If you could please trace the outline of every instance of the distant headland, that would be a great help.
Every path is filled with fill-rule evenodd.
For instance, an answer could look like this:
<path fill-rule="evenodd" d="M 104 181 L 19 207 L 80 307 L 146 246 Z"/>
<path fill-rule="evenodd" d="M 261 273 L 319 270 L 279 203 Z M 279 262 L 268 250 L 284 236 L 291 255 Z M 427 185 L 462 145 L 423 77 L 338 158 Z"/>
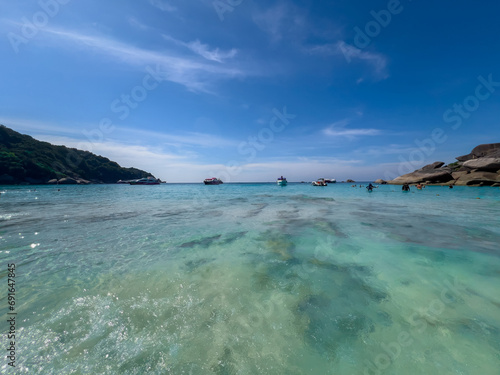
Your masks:
<path fill-rule="evenodd" d="M 46 184 L 50 183 L 69 184 L 115 183 L 119 180 L 131 180 L 151 176 L 148 172 L 134 168 L 125 168 L 106 158 L 89 152 L 63 146 L 56 146 L 46 142 L 39 141 L 27 135 L 21 134 L 3 125 L 0 125 L 0 184 Z"/>
<path fill-rule="evenodd" d="M 467 155 L 456 157 L 457 162 L 452 163 L 447 165 L 443 162 L 435 162 L 413 172 L 398 177 L 393 180 L 386 182 L 390 184 L 416 184 L 420 183 L 431 184 L 442 184 L 464 186 L 500 186 L 500 143 L 494 143 L 490 144 L 483 144 L 476 147 Z M 384 183 L 385 181 L 377 179 L 376 183 Z"/>

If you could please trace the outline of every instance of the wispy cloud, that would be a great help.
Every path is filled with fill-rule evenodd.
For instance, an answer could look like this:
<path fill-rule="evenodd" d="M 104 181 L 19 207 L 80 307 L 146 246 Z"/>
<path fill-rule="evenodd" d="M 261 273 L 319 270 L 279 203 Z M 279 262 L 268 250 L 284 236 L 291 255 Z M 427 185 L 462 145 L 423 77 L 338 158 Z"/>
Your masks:
<path fill-rule="evenodd" d="M 133 17 L 129 17 L 128 21 L 130 25 L 138 29 L 143 30 L 148 30 L 149 28 L 149 26 L 148 26 L 137 19 L 138 18 Z"/>
<path fill-rule="evenodd" d="M 242 160 L 238 167 L 239 173 L 230 174 L 226 165 L 222 163 L 209 163 L 196 152 L 188 151 L 194 145 L 199 152 L 200 148 L 234 146 L 233 141 L 208 134 L 190 133 L 183 135 L 173 135 L 139 129 L 117 128 L 113 133 L 114 138 L 90 143 L 81 138 L 82 134 L 79 130 L 69 129 L 59 135 L 53 132 L 65 130 L 61 126 L 48 123 L 24 121 L 4 121 L 10 119 L 1 119 L 0 121 L 9 126 L 14 122 L 29 128 L 29 132 L 34 138 L 48 142 L 82 149 L 82 145 L 92 146 L 88 150 L 117 162 L 122 166 L 140 168 L 170 182 L 201 182 L 205 178 L 214 176 L 219 177 L 229 176 L 231 182 L 272 181 L 279 175 L 286 175 L 290 181 L 310 181 L 319 177 L 332 177 L 338 180 L 355 177 L 360 174 L 377 178 L 383 175 L 383 171 L 366 165 L 363 158 L 341 158 L 322 156 L 293 156 L 285 159 L 281 156 L 269 157 L 249 163 Z M 130 143 L 131 135 L 140 140 L 140 144 Z M 174 145 L 182 148 L 174 149 L 166 146 Z M 369 149 L 370 155 L 375 151 Z"/>
<path fill-rule="evenodd" d="M 259 28 L 269 34 L 273 42 L 277 42 L 283 39 L 283 36 L 297 33 L 299 31 L 304 29 L 306 25 L 305 19 L 300 10 L 299 10 L 290 3 L 282 2 L 273 7 L 269 7 L 264 11 L 255 13 L 253 16 L 253 20 Z"/>
<path fill-rule="evenodd" d="M 148 140 L 149 143 L 163 144 L 180 148 L 195 146 L 205 148 L 218 148 L 237 147 L 241 141 L 222 137 L 218 135 L 196 132 L 180 132 L 176 134 L 121 126 L 116 126 L 113 132 L 102 137 L 108 140 L 135 139 Z M 21 133 L 38 134 L 45 136 L 51 136 L 76 142 L 87 141 L 86 133 L 88 133 L 97 126 L 97 124 L 83 123 L 77 124 L 73 123 L 72 126 L 66 126 L 54 122 L 46 121 L 39 121 L 20 118 L 8 117 L 4 117 L 0 116 L 0 123 Z"/>
<path fill-rule="evenodd" d="M 127 133 L 129 137 L 132 136 L 141 139 L 154 139 L 167 145 L 177 147 L 196 146 L 206 148 L 219 148 L 236 147 L 239 145 L 240 141 L 233 140 L 221 137 L 217 135 L 195 132 L 189 132 L 182 134 L 171 134 L 153 131 L 122 127 L 117 128 L 117 132 L 122 132 Z"/>
<path fill-rule="evenodd" d="M 339 49 L 338 43 L 326 43 L 328 44 L 316 45 L 305 48 L 305 52 L 312 54 L 325 55 L 329 56 L 330 55 L 337 55 L 342 52 Z"/>
<path fill-rule="evenodd" d="M 322 131 L 326 136 L 345 137 L 352 138 L 360 136 L 371 136 L 380 135 L 381 133 L 380 129 L 368 128 L 347 128 L 345 127 L 351 123 L 351 119 L 344 119 L 339 121 L 335 122 L 326 128 Z"/>
<path fill-rule="evenodd" d="M 220 62 L 224 59 L 231 58 L 235 56 L 237 52 L 236 48 L 229 51 L 225 52 L 220 51 L 217 47 L 215 50 L 210 51 L 207 44 L 203 44 L 198 40 L 188 43 L 187 46 L 194 52 L 200 55 L 208 60 Z"/>
<path fill-rule="evenodd" d="M 323 131 L 325 135 L 332 136 L 342 136 L 346 137 L 365 136 L 370 136 L 379 135 L 381 134 L 380 130 L 376 129 L 343 129 L 327 128 Z"/>
<path fill-rule="evenodd" d="M 362 153 L 363 155 L 367 155 L 376 157 L 388 155 L 396 155 L 400 154 L 402 155 L 406 155 L 418 149 L 414 146 L 408 145 L 390 144 L 382 146 L 374 146 L 361 149 L 353 151 L 356 153 Z"/>
<path fill-rule="evenodd" d="M 237 181 L 275 181 L 277 176 L 284 175 L 290 181 L 304 181 L 308 182 L 321 177 L 335 178 L 339 180 L 350 178 L 354 178 L 359 174 L 373 173 L 373 167 L 364 165 L 363 160 L 349 160 L 338 158 L 318 157 L 314 158 L 310 157 L 297 157 L 284 160 L 269 160 L 241 165 L 241 173 L 236 178 Z"/>
<path fill-rule="evenodd" d="M 375 78 L 381 80 L 385 79 L 389 77 L 387 70 L 387 59 L 384 55 L 379 53 L 361 50 L 342 41 L 337 41 L 339 42 L 320 45 L 307 48 L 306 51 L 312 54 L 315 54 L 331 56 L 342 56 L 349 63 L 354 60 L 361 60 L 370 66 L 373 70 Z M 360 78 L 356 83 L 361 83 L 364 78 Z"/>
<path fill-rule="evenodd" d="M 329 128 L 342 128 L 346 126 L 351 123 L 352 120 L 350 118 L 346 118 L 335 122 L 331 124 L 330 124 Z"/>
<path fill-rule="evenodd" d="M 177 10 L 177 8 L 173 6 L 168 2 L 164 0 L 149 0 L 149 3 L 153 6 L 163 11 L 169 12 L 173 12 Z"/>
<path fill-rule="evenodd" d="M 72 127 L 64 126 L 59 124 L 55 124 L 51 122 L 47 122 L 22 118 L 6 117 L 1 116 L 0 119 L 0 124 L 4 125 L 18 132 L 22 133 L 27 132 L 30 134 L 42 132 L 45 134 L 72 136 L 82 135 L 82 132 L 76 128 Z"/>
<path fill-rule="evenodd" d="M 214 61 L 222 64 L 223 60 L 235 57 L 238 51 L 236 49 L 232 49 L 228 51 L 222 51 L 217 48 L 210 50 L 210 47 L 206 44 L 204 44 L 197 40 L 190 42 L 184 42 L 171 37 L 167 35 L 163 35 L 164 39 L 165 39 L 174 43 L 177 45 L 183 46 L 195 53 L 210 61 Z"/>
<path fill-rule="evenodd" d="M 337 44 L 339 50 L 349 62 L 353 59 L 361 60 L 365 62 L 371 66 L 374 70 L 375 76 L 380 79 L 385 79 L 389 77 L 387 70 L 387 59 L 384 55 L 375 52 L 365 51 L 355 47 L 348 44 L 343 41 L 339 41 Z"/>
<path fill-rule="evenodd" d="M 218 64 L 213 64 L 209 62 L 199 61 L 189 57 L 175 55 L 172 51 L 154 51 L 140 48 L 114 40 L 100 36 L 94 36 L 60 29 L 48 28 L 45 30 L 55 37 L 72 43 L 68 45 L 72 47 L 78 46 L 91 49 L 114 59 L 118 59 L 122 63 L 142 67 L 149 65 L 156 65 L 161 71 L 162 79 L 180 84 L 192 91 L 205 92 L 210 93 L 208 86 L 209 82 L 218 79 L 224 79 L 245 76 L 249 74 L 248 71 L 245 72 L 236 67 L 226 66 L 223 67 Z M 216 54 L 211 57 L 217 58 Z M 228 56 L 234 53 L 229 52 Z"/>

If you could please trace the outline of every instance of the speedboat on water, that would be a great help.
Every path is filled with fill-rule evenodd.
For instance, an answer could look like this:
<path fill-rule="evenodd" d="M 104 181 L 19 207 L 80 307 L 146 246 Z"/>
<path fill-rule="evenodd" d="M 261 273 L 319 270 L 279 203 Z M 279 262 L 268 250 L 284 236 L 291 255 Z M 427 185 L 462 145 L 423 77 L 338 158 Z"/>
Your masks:
<path fill-rule="evenodd" d="M 324 178 L 321 178 L 317 180 L 312 182 L 312 185 L 315 186 L 327 186 L 327 184 Z"/>
<path fill-rule="evenodd" d="M 287 184 L 287 179 L 282 176 L 277 179 L 277 185 L 282 186 L 286 186 Z"/>
<path fill-rule="evenodd" d="M 150 177 L 129 181 L 130 186 L 131 185 L 159 185 L 162 181 L 152 176 L 148 176 Z"/>
<path fill-rule="evenodd" d="M 325 182 L 328 183 L 336 183 L 336 179 L 332 178 L 333 179 L 325 179 Z"/>
<path fill-rule="evenodd" d="M 216 185 L 223 184 L 223 181 L 217 178 L 213 177 L 214 178 L 208 178 L 204 180 L 204 184 L 207 185 Z"/>

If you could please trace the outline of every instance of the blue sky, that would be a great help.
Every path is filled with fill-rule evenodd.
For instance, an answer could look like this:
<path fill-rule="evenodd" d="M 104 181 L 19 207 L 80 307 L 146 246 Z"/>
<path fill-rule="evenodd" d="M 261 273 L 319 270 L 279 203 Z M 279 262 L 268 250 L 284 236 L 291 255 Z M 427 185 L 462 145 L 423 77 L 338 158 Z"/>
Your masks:
<path fill-rule="evenodd" d="M 310 181 L 319 177 L 365 180 L 394 177 L 436 160 L 451 162 L 480 143 L 500 142 L 500 22 L 500 5 L 495 2 L 409 0 L 267 1 L 237 0 L 137 0 L 83 1 L 71 0 L 13 1 L 0 0 L 0 123 L 41 140 L 85 149 L 117 161 L 120 165 L 140 167 L 169 182 L 198 182 L 213 175 L 227 181 L 272 181 L 282 174 L 292 181 Z"/>

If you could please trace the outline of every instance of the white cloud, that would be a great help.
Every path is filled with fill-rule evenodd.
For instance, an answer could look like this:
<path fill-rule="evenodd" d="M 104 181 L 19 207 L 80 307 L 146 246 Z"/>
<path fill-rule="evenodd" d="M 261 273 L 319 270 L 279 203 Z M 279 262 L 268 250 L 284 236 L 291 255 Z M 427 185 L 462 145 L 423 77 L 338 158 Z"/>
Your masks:
<path fill-rule="evenodd" d="M 57 124 L 10 119 L 0 119 L 4 124 L 13 127 L 19 131 L 13 124 L 23 126 L 34 138 L 52 143 L 86 150 L 107 157 L 125 167 L 136 167 L 147 171 L 169 182 L 201 182 L 204 178 L 216 176 L 232 182 L 274 181 L 277 176 L 284 175 L 291 181 L 304 181 L 309 182 L 320 177 L 328 177 L 343 180 L 348 178 L 359 179 L 380 178 L 388 167 L 368 167 L 363 160 L 366 155 L 373 155 L 377 151 L 369 149 L 364 155 L 357 151 L 347 158 L 340 158 L 310 155 L 301 157 L 291 155 L 285 159 L 282 155 L 275 157 L 267 157 L 249 162 L 244 157 L 236 158 L 236 170 L 224 165 L 230 161 L 225 159 L 222 163 L 208 163 L 203 156 L 204 149 L 210 152 L 209 148 L 236 148 L 240 142 L 214 135 L 199 133 L 169 134 L 153 131 L 118 127 L 111 133 L 98 142 L 89 142 L 80 129 L 92 129 L 92 125 L 82 126 L 78 129 L 65 128 Z M 353 135 L 366 134 L 366 129 L 344 129 L 344 134 Z M 131 139 L 138 140 L 132 144 Z M 352 158 L 353 154 L 360 158 Z"/>
<path fill-rule="evenodd" d="M 47 28 L 46 31 L 57 38 L 71 42 L 68 46 L 73 47 L 78 46 L 91 49 L 100 53 L 118 60 L 122 63 L 141 67 L 148 66 L 155 66 L 157 70 L 161 70 L 161 75 L 162 79 L 180 84 L 192 91 L 211 93 L 208 87 L 209 82 L 218 79 L 224 79 L 245 76 L 249 73 L 245 72 L 235 67 L 223 66 L 206 62 L 197 61 L 191 58 L 175 55 L 170 51 L 164 51 L 160 52 L 156 51 L 148 50 L 133 46 L 114 40 L 99 36 L 92 36 L 66 30 Z M 226 54 L 218 57 L 230 56 L 233 52 Z M 217 58 L 216 53 L 211 56 Z"/>
<path fill-rule="evenodd" d="M 340 129 L 330 128 L 330 127 L 323 130 L 324 134 L 330 136 L 343 136 L 348 137 L 363 136 L 367 136 L 380 135 L 380 130 L 376 129 Z"/>
<path fill-rule="evenodd" d="M 352 120 L 348 118 L 347 118 L 335 122 L 330 125 L 329 128 L 335 128 L 344 127 L 348 125 Z"/>
<path fill-rule="evenodd" d="M 379 53 L 364 51 L 348 44 L 343 41 L 339 41 L 337 44 L 339 50 L 344 56 L 349 63 L 353 59 L 358 59 L 364 61 L 370 65 L 374 69 L 374 73 L 377 78 L 381 79 L 385 79 L 389 77 L 387 70 L 387 58 L 383 55 Z"/>
<path fill-rule="evenodd" d="M 117 128 L 117 132 L 124 132 L 128 134 L 129 139 L 131 134 L 136 140 L 137 138 L 144 139 L 149 139 L 159 141 L 167 145 L 178 147 L 195 146 L 207 148 L 216 148 L 237 147 L 240 142 L 221 137 L 216 135 L 196 132 L 189 132 L 182 134 L 171 134 L 153 131 L 121 127 Z"/>
<path fill-rule="evenodd" d="M 306 49 L 306 51 L 312 54 L 317 54 L 331 56 L 343 56 L 349 64 L 352 60 L 360 60 L 365 62 L 373 69 L 375 78 L 383 80 L 389 77 L 387 70 L 387 58 L 382 54 L 368 51 L 364 51 L 348 44 L 343 41 L 337 41 L 339 42 L 319 45 Z M 364 81 L 363 77 L 357 80 L 358 84 Z"/>
<path fill-rule="evenodd" d="M 16 131 L 29 134 L 40 140 L 58 140 L 59 144 L 63 144 L 70 147 L 80 148 L 89 144 L 93 145 L 96 140 L 96 136 L 100 140 L 113 143 L 124 143 L 132 139 L 153 145 L 174 148 L 181 155 L 195 155 L 194 148 L 220 148 L 237 147 L 241 141 L 222 137 L 217 135 L 197 132 L 188 132 L 173 134 L 162 132 L 124 127 L 114 125 L 114 130 L 110 133 L 105 134 L 96 129 L 98 124 L 76 124 L 74 123 L 70 126 L 65 126 L 52 122 L 37 121 L 17 118 L 5 117 L 0 117 L 0 123 Z M 81 147 L 76 146 L 80 144 Z"/>
<path fill-rule="evenodd" d="M 340 52 L 339 51 L 338 43 L 331 44 L 330 42 L 329 44 L 318 45 L 311 47 L 305 49 L 305 51 L 312 54 L 327 55 L 336 55 Z"/>
<path fill-rule="evenodd" d="M 235 57 L 238 51 L 234 48 L 228 51 L 221 51 L 217 48 L 210 50 L 208 45 L 202 43 L 198 40 L 186 43 L 171 37 L 167 35 L 162 36 L 167 40 L 174 42 L 175 44 L 183 46 L 189 49 L 193 52 L 197 54 L 210 61 L 214 61 L 222 64 L 223 60 Z"/>
<path fill-rule="evenodd" d="M 199 40 L 195 40 L 195 41 L 188 43 L 188 47 L 194 52 L 207 59 L 208 60 L 220 62 L 224 59 L 230 58 L 234 57 L 237 53 L 237 49 L 231 49 L 230 51 L 224 52 L 220 51 L 217 47 L 215 50 L 210 51 L 207 44 L 202 44 Z"/>
<path fill-rule="evenodd" d="M 352 120 L 348 118 L 346 118 L 333 123 L 322 131 L 325 135 L 329 136 L 344 137 L 353 138 L 359 136 L 371 136 L 380 135 L 381 133 L 380 129 L 368 128 L 359 128 L 349 129 L 345 127 L 350 124 Z"/>
<path fill-rule="evenodd" d="M 309 182 L 318 178 L 334 178 L 340 181 L 350 178 L 356 179 L 361 175 L 373 174 L 373 167 L 363 165 L 362 161 L 358 160 L 347 160 L 336 158 L 322 158 L 298 157 L 291 160 L 278 160 L 245 164 L 241 165 L 241 171 L 238 175 L 234 176 L 234 181 L 248 182 L 257 181 L 270 182 L 275 181 L 277 177 L 282 175 L 292 182 L 298 182 L 302 181 Z"/>
<path fill-rule="evenodd" d="M 72 127 L 64 126 L 52 123 L 34 120 L 20 118 L 6 117 L 0 117 L 0 123 L 18 132 L 22 133 L 27 131 L 31 134 L 34 132 L 43 131 L 44 134 L 52 134 L 74 136 L 80 135 L 83 133 L 74 127 L 74 123 Z"/>
<path fill-rule="evenodd" d="M 134 17 L 129 17 L 128 21 L 130 25 L 138 29 L 143 30 L 148 30 L 149 28 L 150 27 L 140 21 Z"/>
<path fill-rule="evenodd" d="M 271 41 L 276 42 L 280 41 L 286 33 L 287 37 L 291 34 L 301 34 L 301 31 L 305 29 L 306 23 L 301 11 L 289 3 L 282 2 L 273 7 L 268 8 L 264 11 L 253 14 L 253 19 L 257 26 L 270 35 Z"/>
<path fill-rule="evenodd" d="M 131 166 L 135 163 L 147 161 L 148 160 L 160 158 L 164 161 L 169 161 L 183 159 L 187 157 L 181 155 L 166 153 L 157 147 L 125 144 L 117 142 L 108 141 L 100 142 L 89 142 L 82 140 L 69 137 L 35 134 L 34 138 L 56 145 L 63 145 L 67 147 L 80 149 L 86 151 L 109 158 L 112 160 L 129 160 L 123 165 Z"/>
<path fill-rule="evenodd" d="M 177 10 L 177 8 L 173 6 L 168 2 L 164 0 L 149 0 L 149 3 L 153 6 L 163 11 L 169 12 L 173 12 Z"/>
<path fill-rule="evenodd" d="M 419 150 L 414 146 L 403 145 L 393 144 L 390 144 L 382 146 L 373 146 L 358 150 L 354 151 L 356 153 L 361 153 L 365 155 L 368 155 L 376 157 L 388 155 L 407 155 L 416 150 Z"/>

